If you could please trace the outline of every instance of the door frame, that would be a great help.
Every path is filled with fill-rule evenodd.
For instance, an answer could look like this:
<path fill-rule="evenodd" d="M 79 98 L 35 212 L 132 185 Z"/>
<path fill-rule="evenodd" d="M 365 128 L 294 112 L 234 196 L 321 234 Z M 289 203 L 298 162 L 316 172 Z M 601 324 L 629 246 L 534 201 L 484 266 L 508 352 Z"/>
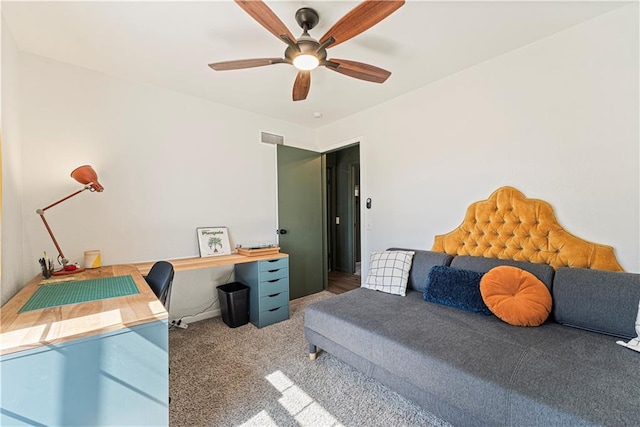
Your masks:
<path fill-rule="evenodd" d="M 326 153 L 321 151 L 321 179 L 322 185 L 321 187 L 322 207 L 322 263 L 323 267 L 322 272 L 322 282 L 324 291 L 328 291 L 328 224 L 327 187 L 326 182 L 327 178 L 326 169 Z"/>
<path fill-rule="evenodd" d="M 361 178 L 360 173 L 360 162 L 358 158 L 357 162 L 353 161 L 349 162 L 349 187 L 350 191 L 349 200 L 349 217 L 351 232 L 352 250 L 350 255 L 351 259 L 351 274 L 355 274 L 358 258 L 357 254 L 360 253 L 360 259 L 361 257 L 361 248 L 358 246 L 362 243 L 357 238 L 362 235 L 362 225 L 360 216 L 362 209 L 362 199 L 360 196 L 360 182 Z M 355 195 L 356 185 L 356 174 L 358 177 L 358 196 Z M 355 172 L 357 167 L 357 175 Z M 355 211 L 359 208 L 359 212 Z"/>
<path fill-rule="evenodd" d="M 353 145 L 358 144 L 360 168 L 360 186 L 359 190 L 361 206 L 360 213 L 360 225 L 361 229 L 360 238 L 361 260 L 361 283 L 363 283 L 365 278 L 365 274 L 368 270 L 369 258 L 365 256 L 367 245 L 367 233 L 369 226 L 365 227 L 367 217 L 366 208 L 363 208 L 362 200 L 366 200 L 365 196 L 370 197 L 366 191 L 366 160 L 363 154 L 363 148 L 365 139 L 363 135 L 349 139 L 321 148 L 319 152 L 322 154 L 322 181 L 326 183 L 326 154 L 333 151 L 337 151 Z M 328 225 L 324 223 L 323 238 L 323 252 L 325 269 L 328 269 L 328 254 L 327 241 Z M 323 216 L 325 223 L 327 220 L 327 203 L 326 184 L 323 188 Z M 324 284 L 326 290 L 328 287 L 328 276 L 325 272 L 324 277 Z"/>
<path fill-rule="evenodd" d="M 364 136 L 359 136 L 320 148 L 316 151 L 321 154 L 321 176 L 322 182 L 326 184 L 326 154 L 330 152 L 339 150 L 358 143 L 359 150 L 360 168 L 360 187 L 359 191 L 361 204 L 360 215 L 360 219 L 361 231 L 360 235 L 361 261 L 361 283 L 364 282 L 366 273 L 368 270 L 369 258 L 367 254 L 368 233 L 367 232 L 370 228 L 369 222 L 367 222 L 367 209 L 363 207 L 362 201 L 366 199 L 365 195 L 371 197 L 367 192 L 366 183 L 366 158 L 363 156 Z M 328 290 L 328 228 L 327 217 L 328 211 L 327 200 L 326 185 L 322 185 L 322 216 L 323 220 L 322 229 L 323 277 L 323 289 Z M 281 227 L 278 221 L 279 216 L 278 209 L 278 202 L 275 203 L 276 215 L 276 231 Z M 274 149 L 274 158 L 276 166 L 274 172 L 276 183 L 278 174 L 277 165 L 277 151 Z M 279 199 L 277 185 L 275 185 L 276 201 Z M 310 150 L 306 147 L 292 147 Z M 279 244 L 279 234 L 276 234 L 276 238 Z"/>
<path fill-rule="evenodd" d="M 327 262 L 326 267 L 327 271 L 334 271 L 333 255 L 335 252 L 335 227 L 331 219 L 335 217 L 335 207 L 336 191 L 334 190 L 335 182 L 335 166 L 329 166 L 327 161 L 322 169 L 325 176 L 323 180 L 326 193 L 323 196 L 323 212 L 325 212 L 326 231 L 325 235 L 326 245 Z M 324 160 L 326 161 L 327 152 L 322 154 Z"/>

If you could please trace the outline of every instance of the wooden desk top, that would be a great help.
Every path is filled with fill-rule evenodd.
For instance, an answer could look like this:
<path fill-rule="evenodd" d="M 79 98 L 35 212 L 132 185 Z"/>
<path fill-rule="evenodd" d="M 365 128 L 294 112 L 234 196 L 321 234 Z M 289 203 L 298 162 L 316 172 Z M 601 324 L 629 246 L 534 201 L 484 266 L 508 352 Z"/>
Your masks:
<path fill-rule="evenodd" d="M 168 318 L 168 314 L 163 306 L 134 265 L 115 265 L 86 270 L 73 276 L 80 280 L 127 275 L 131 275 L 139 290 L 139 294 L 55 307 L 18 313 L 19 310 L 36 291 L 42 278 L 39 274 L 1 308 L 0 335 L 0 355 L 8 354 L 104 333 L 118 330 L 137 325 Z"/>
<path fill-rule="evenodd" d="M 283 258 L 289 255 L 282 253 L 273 254 L 250 256 L 235 254 L 207 257 L 196 257 L 168 260 L 174 267 L 174 271 L 180 271 L 204 268 L 224 266 L 272 259 Z M 146 275 L 149 271 L 154 262 L 146 262 L 144 263 L 136 263 L 134 264 L 142 274 Z"/>

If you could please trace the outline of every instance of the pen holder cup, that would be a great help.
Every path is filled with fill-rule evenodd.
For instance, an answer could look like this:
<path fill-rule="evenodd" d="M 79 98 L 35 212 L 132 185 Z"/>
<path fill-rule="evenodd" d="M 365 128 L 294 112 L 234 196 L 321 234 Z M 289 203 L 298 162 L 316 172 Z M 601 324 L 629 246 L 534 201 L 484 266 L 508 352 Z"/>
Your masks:
<path fill-rule="evenodd" d="M 101 266 L 101 254 L 99 250 L 84 251 L 84 267 L 88 269 L 97 268 Z"/>
<path fill-rule="evenodd" d="M 42 265 L 41 264 L 42 274 L 43 278 L 46 279 L 50 278 L 52 275 L 52 271 L 46 264 Z"/>

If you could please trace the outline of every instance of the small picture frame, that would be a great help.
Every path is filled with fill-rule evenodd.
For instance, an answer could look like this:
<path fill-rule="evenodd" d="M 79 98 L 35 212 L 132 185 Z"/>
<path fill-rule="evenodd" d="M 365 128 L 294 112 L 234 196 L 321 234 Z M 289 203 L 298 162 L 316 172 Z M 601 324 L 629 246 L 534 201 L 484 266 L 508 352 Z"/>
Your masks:
<path fill-rule="evenodd" d="M 200 257 L 207 257 L 231 254 L 231 249 L 229 241 L 228 232 L 226 227 L 203 227 L 201 228 L 197 228 L 197 235 L 200 253 Z"/>

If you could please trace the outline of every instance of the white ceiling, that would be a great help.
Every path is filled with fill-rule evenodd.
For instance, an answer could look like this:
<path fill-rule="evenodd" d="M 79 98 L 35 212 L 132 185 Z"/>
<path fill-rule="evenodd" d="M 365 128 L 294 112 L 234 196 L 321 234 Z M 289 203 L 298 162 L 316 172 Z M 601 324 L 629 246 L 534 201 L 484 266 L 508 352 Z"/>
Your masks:
<path fill-rule="evenodd" d="M 86 1 L 2 2 L 2 15 L 20 50 L 133 81 L 177 91 L 309 127 L 319 127 L 416 89 L 461 70 L 548 36 L 629 3 L 616 2 L 482 1 L 410 1 L 385 20 L 358 36 L 328 51 L 330 57 L 353 60 L 379 66 L 392 72 L 391 77 L 382 85 L 358 80 L 321 68 L 313 70 L 310 94 L 306 101 L 292 102 L 291 95 L 296 69 L 285 64 L 243 70 L 215 72 L 206 64 L 225 60 L 283 56 L 286 45 L 268 32 L 231 0 L 219 1 L 127 2 L 123 1 L 91 2 Z M 297 9 L 304 6 L 316 9 L 320 16 L 320 24 L 309 33 L 318 40 L 328 28 L 358 3 L 353 1 L 268 1 L 267 4 L 297 37 L 302 33 L 294 18 Z M 313 112 L 321 112 L 324 118 L 313 119 Z"/>

